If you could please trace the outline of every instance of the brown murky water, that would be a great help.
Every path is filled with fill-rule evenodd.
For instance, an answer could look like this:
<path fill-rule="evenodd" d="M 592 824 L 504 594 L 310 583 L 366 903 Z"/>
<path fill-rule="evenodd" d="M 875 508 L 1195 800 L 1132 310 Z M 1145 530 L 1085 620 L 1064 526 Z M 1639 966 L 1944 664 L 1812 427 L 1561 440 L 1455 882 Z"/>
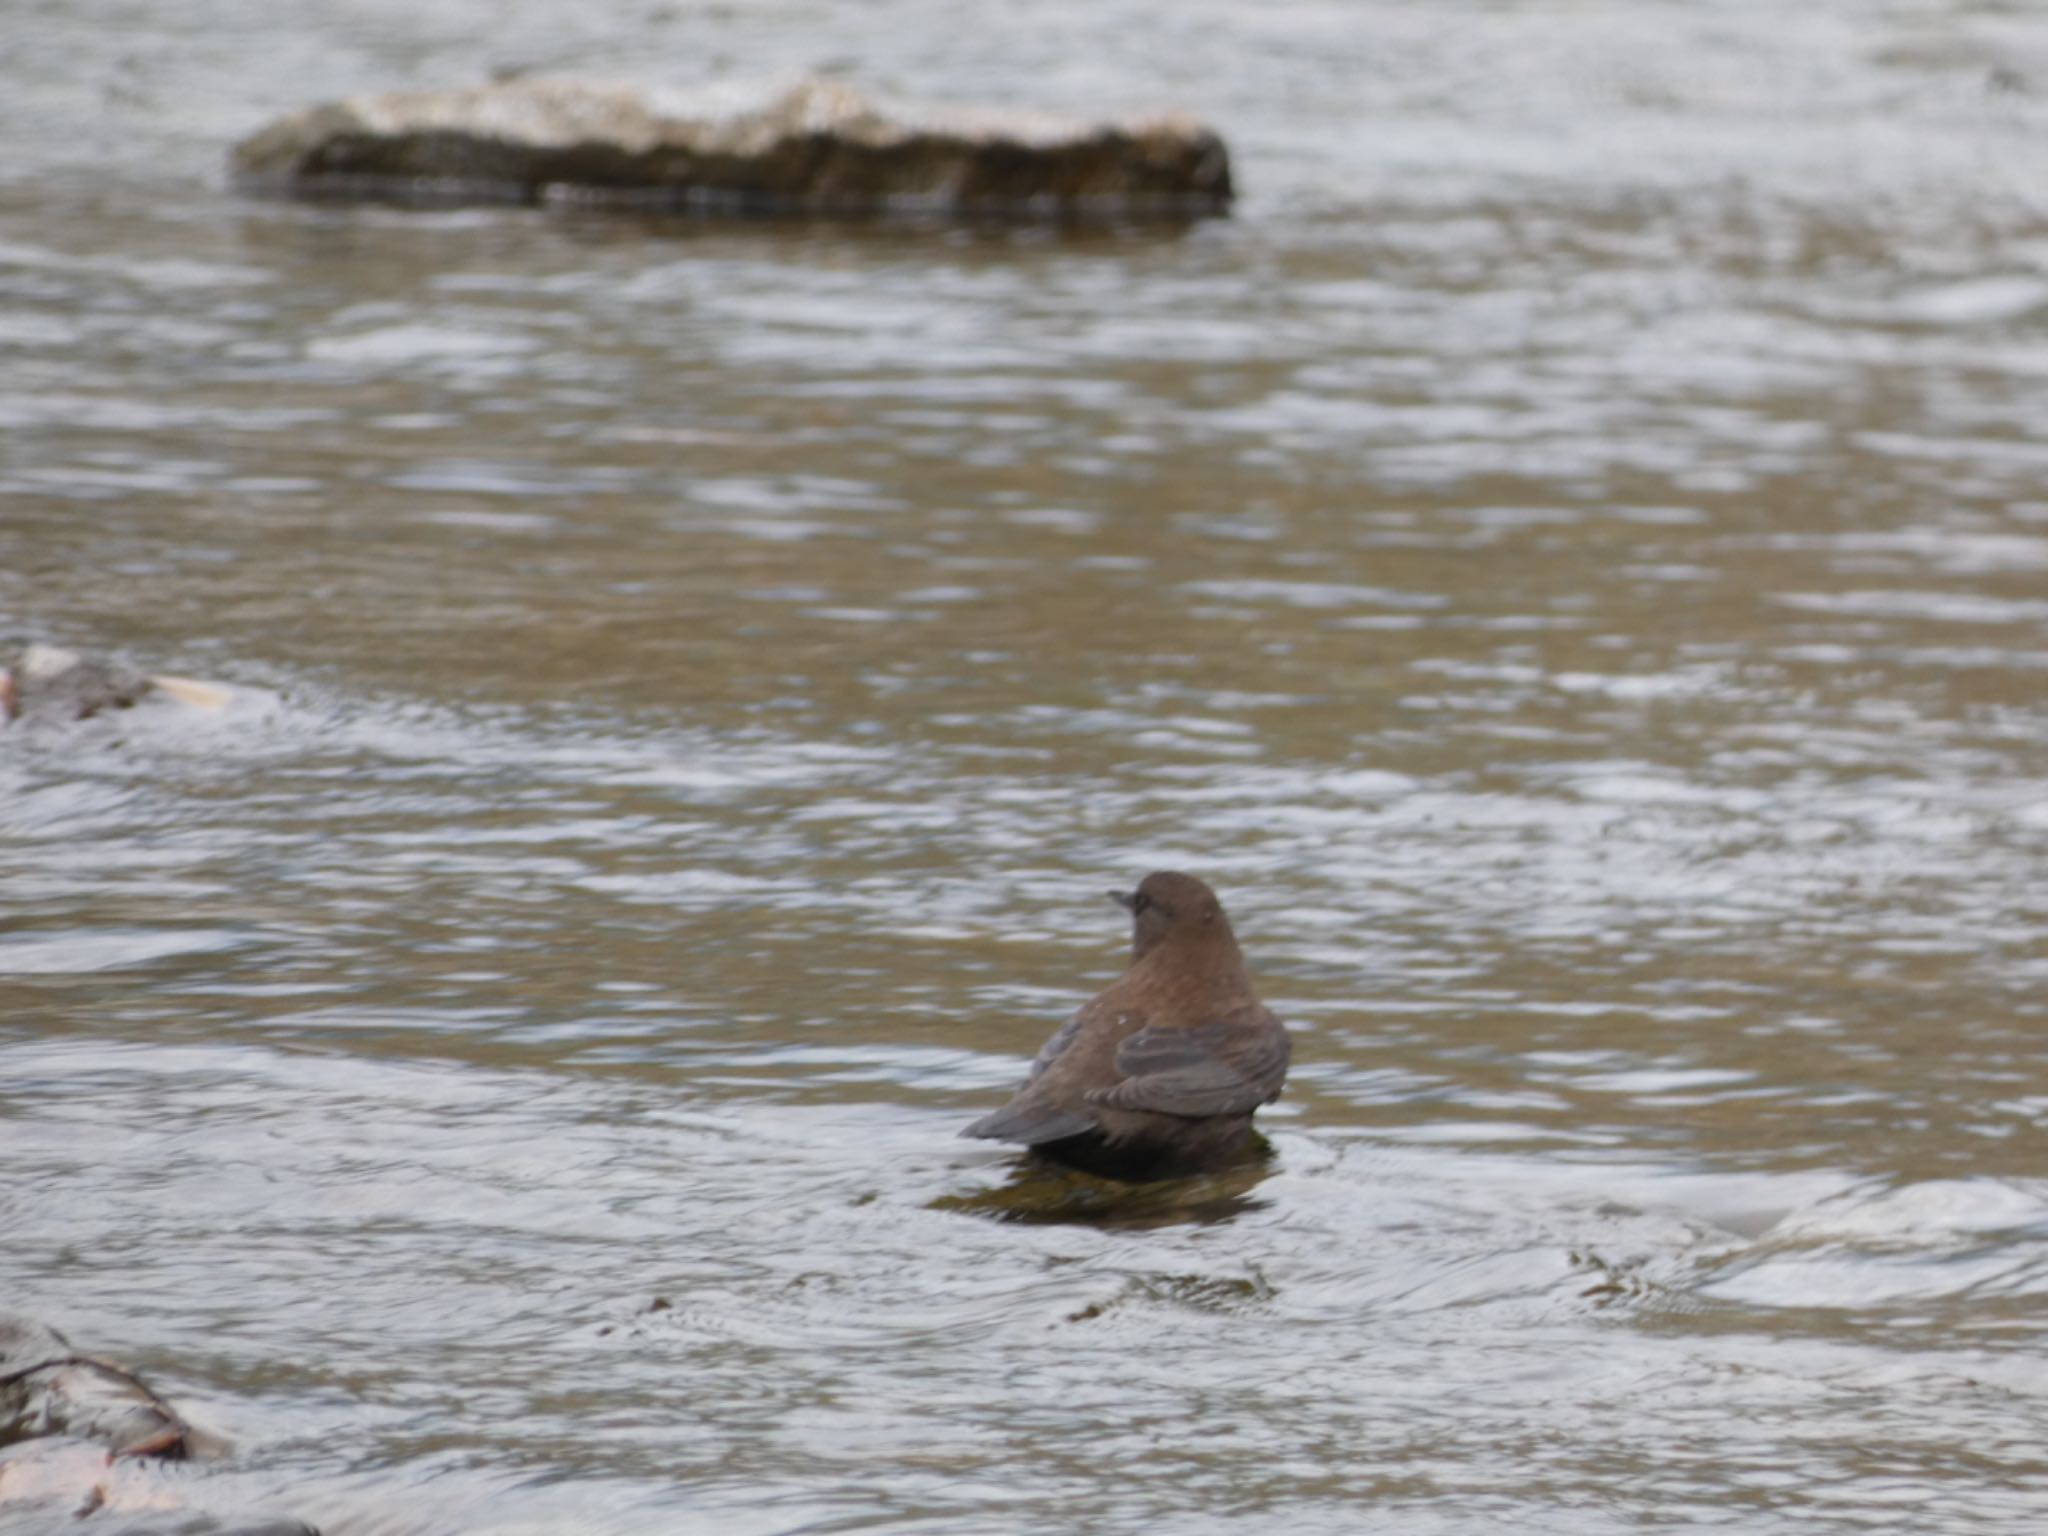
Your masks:
<path fill-rule="evenodd" d="M 296 1513 L 340 1536 L 461 1531 L 1612 1531 L 1652 1529 L 2014 1531 L 2048 1517 L 2048 1061 L 2048 17 L 1979 4 L 951 7 L 208 4 L 95 16 L 14 7 L 0 67 L 0 615 L 9 631 L 236 685 L 224 717 L 162 709 L 0 738 L 0 1299 L 127 1361 L 238 1444 L 231 1460 L 167 1477 L 194 1511 Z M 245 204 L 218 186 L 223 146 L 272 112 L 348 89 L 467 81 L 503 64 L 690 77 L 819 66 L 926 95 L 1202 109 L 1238 146 L 1240 217 L 1178 236 L 586 222 L 513 211 L 411 216 Z M 1224 891 L 1268 996 L 1301 1032 L 1265 1175 L 1031 1223 L 975 1213 L 1012 1175 L 1001 1152 L 953 1139 L 1119 956 L 1118 914 L 1097 893 L 1161 864 L 1201 871 Z"/>

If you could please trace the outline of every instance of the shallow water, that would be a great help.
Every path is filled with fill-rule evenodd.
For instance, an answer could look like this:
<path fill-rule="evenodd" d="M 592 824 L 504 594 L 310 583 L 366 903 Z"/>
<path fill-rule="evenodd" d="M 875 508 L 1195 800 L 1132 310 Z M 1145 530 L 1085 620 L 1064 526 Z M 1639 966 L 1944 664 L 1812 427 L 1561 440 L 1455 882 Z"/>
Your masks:
<path fill-rule="evenodd" d="M 0 65 L 0 609 L 6 630 L 236 687 L 219 717 L 163 705 L 0 741 L 0 1299 L 129 1364 L 237 1445 L 227 1461 L 160 1474 L 193 1510 L 286 1512 L 355 1533 L 890 1530 L 1596 1532 L 1644 1529 L 2012 1531 L 2048 1514 L 2043 876 L 2048 835 L 2048 19 L 1976 4 L 1041 7 L 1017 14 L 939 6 L 205 5 L 17 14 Z M 246 203 L 219 185 L 224 145 L 274 112 L 346 90 L 467 81 L 508 65 L 695 78 L 815 67 L 928 96 L 1200 109 L 1237 148 L 1239 216 L 1179 234 L 646 223 L 499 211 L 412 215 Z M 1099 893 L 1162 865 L 1210 876 L 1298 1047 L 1264 1168 L 1116 1202 L 1032 1184 L 956 1127 L 1000 1100 L 1046 1033 L 1119 966 L 1119 915 Z"/>

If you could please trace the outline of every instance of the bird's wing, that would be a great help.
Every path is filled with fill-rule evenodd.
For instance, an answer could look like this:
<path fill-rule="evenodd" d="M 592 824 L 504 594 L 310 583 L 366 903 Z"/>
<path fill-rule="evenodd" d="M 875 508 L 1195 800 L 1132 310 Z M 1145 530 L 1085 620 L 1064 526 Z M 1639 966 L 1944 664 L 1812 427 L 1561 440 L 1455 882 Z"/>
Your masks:
<path fill-rule="evenodd" d="M 1027 1089 L 1008 1104 L 966 1126 L 959 1134 L 964 1137 L 996 1140 L 1035 1145 L 1061 1140 L 1093 1130 L 1096 1121 L 1081 1111 L 1063 1109 L 1055 1103 L 1035 1096 Z"/>
<path fill-rule="evenodd" d="M 1044 1045 L 1031 1064 L 1025 1084 L 1009 1103 L 970 1124 L 961 1132 L 962 1136 L 1039 1144 L 1081 1134 L 1096 1128 L 1094 1118 L 1076 1106 L 1070 1093 L 1045 1080 L 1047 1072 L 1063 1056 L 1100 1012 L 1092 1003 L 1077 1011 Z"/>
<path fill-rule="evenodd" d="M 1065 1052 L 1079 1034 L 1089 1014 L 1087 1008 L 1080 1009 L 1046 1042 L 1032 1062 L 1026 1082 L 1035 1080 L 1044 1074 L 1054 1061 Z"/>
<path fill-rule="evenodd" d="M 1124 1041 L 1114 1059 L 1123 1081 L 1085 1094 L 1086 1101 L 1099 1106 L 1191 1117 L 1246 1114 L 1279 1097 L 1292 1053 L 1287 1029 L 1265 1008 L 1254 1005 L 1223 1018 L 1188 1028 L 1144 1028 Z"/>

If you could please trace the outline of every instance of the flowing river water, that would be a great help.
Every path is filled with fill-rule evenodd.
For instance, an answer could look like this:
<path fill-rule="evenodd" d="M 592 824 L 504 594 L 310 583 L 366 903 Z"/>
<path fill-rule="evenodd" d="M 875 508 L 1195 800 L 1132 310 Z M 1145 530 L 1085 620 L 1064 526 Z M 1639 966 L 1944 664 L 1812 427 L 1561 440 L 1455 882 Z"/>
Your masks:
<path fill-rule="evenodd" d="M 339 1536 L 486 1532 L 2003 1531 L 2048 1517 L 2048 12 L 1955 0 L 1591 4 L 660 2 L 11 4 L 0 25 L 0 637 L 112 653 L 237 690 L 217 716 L 156 704 L 67 727 L 0 731 L 0 1301 L 133 1366 L 234 1448 L 159 1478 L 187 1515 L 292 1514 Z M 351 90 L 469 83 L 505 67 L 683 81 L 816 70 L 916 95 L 1084 110 L 1186 105 L 1226 133 L 1244 194 L 1233 218 L 1173 233 L 667 222 L 508 210 L 408 213 L 249 202 L 223 185 L 226 146 L 276 113 Z M 1044 1036 L 1121 966 L 1125 921 L 1100 893 L 1161 866 L 1211 879 L 1297 1049 L 1263 1169 L 1159 1192 L 1054 1196 L 958 1126 L 1001 1101 Z M 0 1505 L 0 1533 L 46 1530 L 50 1510 Z"/>

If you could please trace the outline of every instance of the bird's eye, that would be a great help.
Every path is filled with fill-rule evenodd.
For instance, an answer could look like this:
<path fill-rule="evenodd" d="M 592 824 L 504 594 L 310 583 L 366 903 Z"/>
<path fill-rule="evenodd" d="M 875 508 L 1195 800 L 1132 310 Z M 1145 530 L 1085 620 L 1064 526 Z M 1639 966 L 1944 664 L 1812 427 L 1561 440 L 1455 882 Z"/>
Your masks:
<path fill-rule="evenodd" d="M 1131 903 L 1131 910 L 1134 915 L 1141 914 L 1150 908 L 1153 904 L 1148 896 L 1141 892 L 1135 894 Z"/>

